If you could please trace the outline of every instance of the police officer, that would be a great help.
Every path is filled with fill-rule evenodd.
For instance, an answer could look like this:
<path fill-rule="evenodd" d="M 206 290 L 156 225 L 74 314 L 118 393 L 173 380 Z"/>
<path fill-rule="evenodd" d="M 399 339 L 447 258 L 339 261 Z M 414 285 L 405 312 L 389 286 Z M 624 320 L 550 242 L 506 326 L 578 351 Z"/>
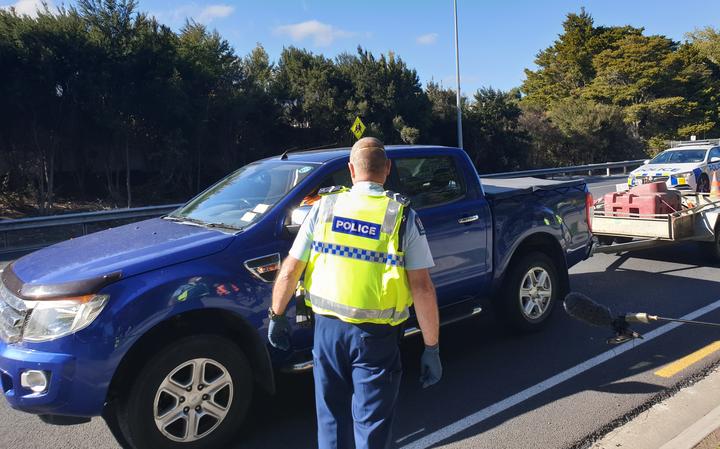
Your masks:
<path fill-rule="evenodd" d="M 421 382 L 424 388 L 439 381 L 442 373 L 438 344 L 439 322 L 435 291 L 428 270 L 434 265 L 422 224 L 403 196 L 384 191 L 383 185 L 390 171 L 390 164 L 381 141 L 375 138 L 362 138 L 352 147 L 349 165 L 353 189 L 337 187 L 324 190 L 302 226 L 287 259 L 283 263 L 273 291 L 268 338 L 273 346 L 288 350 L 290 327 L 284 312 L 301 275 L 305 270 L 305 288 L 315 314 L 313 358 L 319 447 L 323 449 L 355 447 L 372 449 L 387 448 L 391 443 L 391 430 L 401 377 L 401 364 L 398 344 L 404 322 L 409 316 L 409 307 L 413 304 L 426 346 L 421 361 Z"/>

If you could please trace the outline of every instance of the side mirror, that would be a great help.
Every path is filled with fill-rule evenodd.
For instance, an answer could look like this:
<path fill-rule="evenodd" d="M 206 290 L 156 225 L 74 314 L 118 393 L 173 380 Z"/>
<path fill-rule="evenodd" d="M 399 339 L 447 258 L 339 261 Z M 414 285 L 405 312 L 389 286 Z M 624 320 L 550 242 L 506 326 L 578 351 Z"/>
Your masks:
<path fill-rule="evenodd" d="M 313 206 L 307 205 L 303 206 L 300 206 L 292 211 L 289 216 L 289 220 L 286 221 L 285 227 L 288 232 L 291 236 L 295 236 L 298 232 L 300 227 L 305 220 Z"/>
<path fill-rule="evenodd" d="M 646 165 L 650 163 L 650 160 L 645 160 L 643 163 L 643 165 Z"/>
<path fill-rule="evenodd" d="M 719 157 L 715 156 L 717 157 L 713 157 L 710 159 L 710 163 L 715 163 L 720 162 L 720 157 Z"/>

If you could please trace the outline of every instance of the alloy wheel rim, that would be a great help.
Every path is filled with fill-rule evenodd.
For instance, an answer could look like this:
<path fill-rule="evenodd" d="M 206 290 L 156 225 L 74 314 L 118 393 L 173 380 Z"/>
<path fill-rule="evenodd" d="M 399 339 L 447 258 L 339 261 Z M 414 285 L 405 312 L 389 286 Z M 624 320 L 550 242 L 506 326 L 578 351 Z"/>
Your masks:
<path fill-rule="evenodd" d="M 205 358 L 196 358 L 183 363 L 175 368 L 161 383 L 156 393 L 153 405 L 153 416 L 158 430 L 168 439 L 178 442 L 191 442 L 204 438 L 215 430 L 227 416 L 233 399 L 233 382 L 228 370 L 220 363 L 214 360 Z"/>
<path fill-rule="evenodd" d="M 531 320 L 535 320 L 541 317 L 548 309 L 550 305 L 552 296 L 552 283 L 548 271 L 541 267 L 531 267 L 523 278 L 519 293 L 519 300 L 522 312 L 525 317 Z"/>

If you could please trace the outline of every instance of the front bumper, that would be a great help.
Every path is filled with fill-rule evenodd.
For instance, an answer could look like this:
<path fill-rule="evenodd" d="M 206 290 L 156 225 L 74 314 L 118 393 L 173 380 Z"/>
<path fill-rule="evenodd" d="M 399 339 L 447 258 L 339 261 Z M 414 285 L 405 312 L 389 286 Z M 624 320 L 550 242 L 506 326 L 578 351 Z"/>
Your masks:
<path fill-rule="evenodd" d="M 38 415 L 59 415 L 81 417 L 99 416 L 102 412 L 108 384 L 97 378 L 86 378 L 78 372 L 78 367 L 82 365 L 75 357 L 69 354 L 46 352 L 30 349 L 0 341 L 0 383 L 3 395 L 11 407 L 17 410 Z M 42 370 L 49 380 L 45 391 L 37 393 L 21 385 L 22 373 L 28 370 Z"/>
<path fill-rule="evenodd" d="M 685 176 L 679 176 L 668 174 L 669 175 L 657 176 L 628 176 L 628 187 L 631 188 L 640 185 L 653 182 L 665 182 L 668 188 L 671 188 L 681 190 L 690 190 L 695 191 L 697 187 L 696 176 L 692 174 Z"/>
<path fill-rule="evenodd" d="M 0 378 L 3 394 L 10 406 L 15 409 L 34 414 L 53 414 L 79 416 L 91 416 L 99 414 L 103 408 L 97 409 L 97 401 L 92 401 L 92 392 L 79 393 L 75 390 L 78 386 L 76 358 L 68 354 L 44 352 L 25 348 L 0 341 Z M 21 385 L 21 375 L 28 370 L 39 370 L 45 372 L 48 378 L 48 385 L 45 391 L 36 393 Z M 100 404 L 104 401 L 104 395 Z"/>

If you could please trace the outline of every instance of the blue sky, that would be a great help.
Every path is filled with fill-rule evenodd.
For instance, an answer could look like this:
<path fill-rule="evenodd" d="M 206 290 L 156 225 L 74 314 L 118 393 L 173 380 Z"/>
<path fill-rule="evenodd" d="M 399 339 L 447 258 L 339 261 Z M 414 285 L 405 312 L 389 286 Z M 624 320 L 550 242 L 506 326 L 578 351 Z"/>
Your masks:
<path fill-rule="evenodd" d="M 454 87 L 453 13 L 451 0 L 357 0 L 277 0 L 273 1 L 221 0 L 139 0 L 139 8 L 156 16 L 164 23 L 178 30 L 188 17 L 217 29 L 233 46 L 238 54 L 245 55 L 259 42 L 265 47 L 272 59 L 276 59 L 284 46 L 294 45 L 331 57 L 343 52 L 354 52 L 359 44 L 376 54 L 393 51 L 417 71 L 423 84 L 433 79 L 448 87 Z M 567 12 L 579 12 L 582 6 L 594 17 L 596 25 L 631 25 L 645 28 L 647 34 L 662 34 L 679 41 L 684 40 L 684 33 L 699 27 L 720 24 L 720 0 L 555 0 L 551 1 L 531 0 L 458 0 L 462 89 L 467 94 L 485 85 L 506 90 L 519 85 L 524 78 L 523 68 L 534 68 L 534 58 L 538 51 L 552 44 L 562 30 L 561 24 Z M 40 0 L 0 0 L 0 6 L 15 4 L 20 11 L 31 12 Z"/>

